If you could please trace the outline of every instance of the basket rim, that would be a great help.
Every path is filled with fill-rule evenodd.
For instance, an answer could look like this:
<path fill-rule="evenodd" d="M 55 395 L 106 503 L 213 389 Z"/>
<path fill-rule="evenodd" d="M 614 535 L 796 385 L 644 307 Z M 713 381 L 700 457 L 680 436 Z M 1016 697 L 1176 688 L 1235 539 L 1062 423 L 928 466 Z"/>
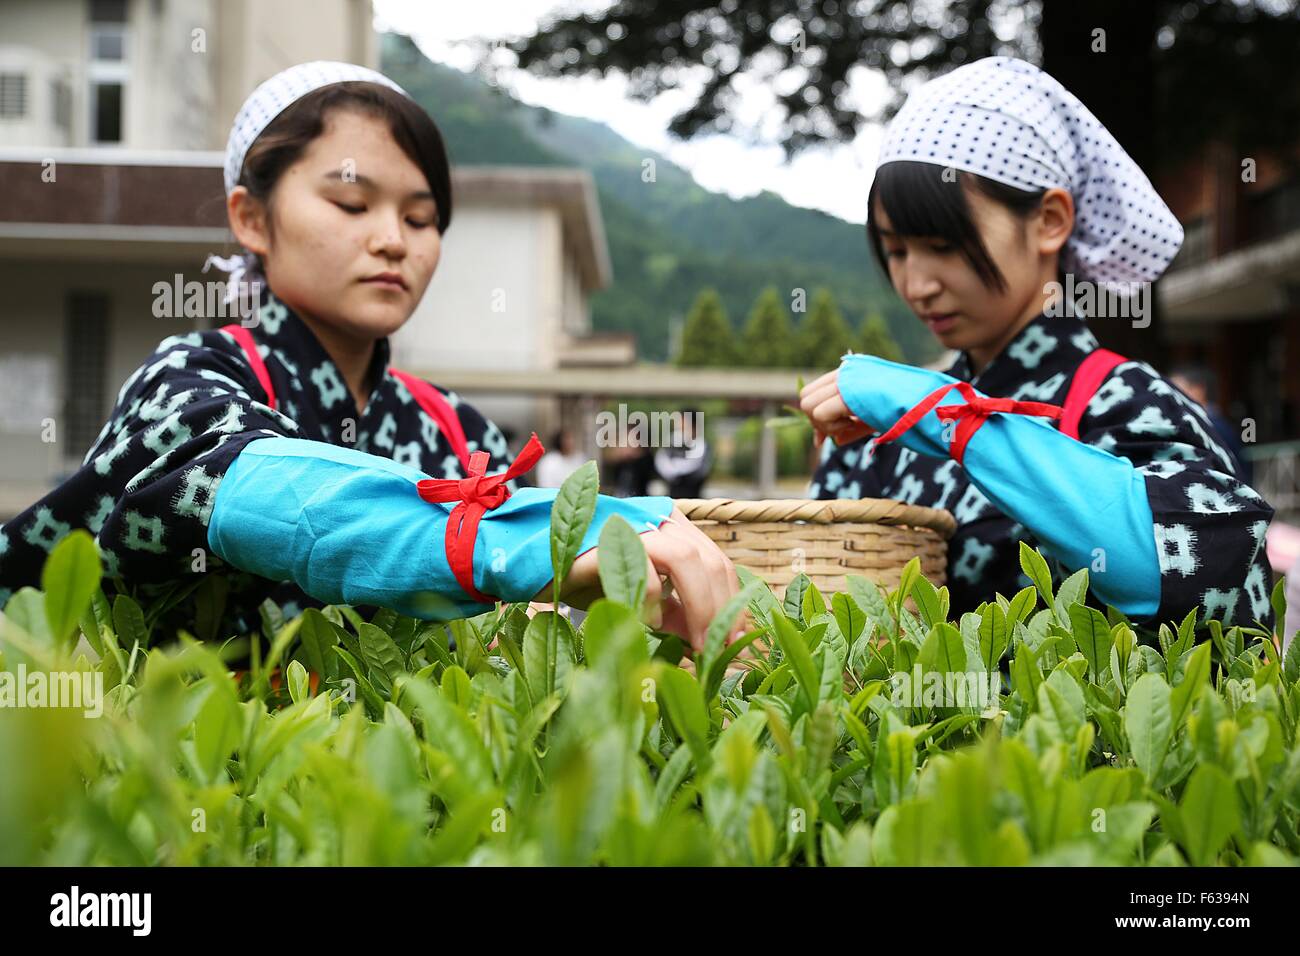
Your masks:
<path fill-rule="evenodd" d="M 676 505 L 688 519 L 724 522 L 791 522 L 800 521 L 825 524 L 845 522 L 861 522 L 886 525 L 901 525 L 933 530 L 947 540 L 956 531 L 956 519 L 949 511 L 911 504 L 886 498 L 834 499 L 767 499 L 745 500 L 726 498 L 692 499 L 674 499 Z"/>

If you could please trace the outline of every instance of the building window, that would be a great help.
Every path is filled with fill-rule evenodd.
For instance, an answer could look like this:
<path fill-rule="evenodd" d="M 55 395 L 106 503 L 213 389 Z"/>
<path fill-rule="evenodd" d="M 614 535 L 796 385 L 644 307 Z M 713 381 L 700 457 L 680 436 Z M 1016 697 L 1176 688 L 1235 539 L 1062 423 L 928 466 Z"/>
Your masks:
<path fill-rule="evenodd" d="M 92 131 L 93 141 L 97 143 L 120 143 L 122 139 L 122 83 L 96 82 L 91 84 L 91 99 L 94 125 Z"/>
<path fill-rule="evenodd" d="M 94 23 L 125 23 L 127 18 L 127 0 L 90 0 L 90 20 Z"/>
<path fill-rule="evenodd" d="M 130 49 L 125 0 L 91 0 L 90 9 L 89 44 L 87 70 L 89 85 L 89 136 L 92 143 L 99 144 L 122 143 L 125 137 L 124 113 L 129 69 L 128 65 Z"/>
<path fill-rule="evenodd" d="M 125 43 L 124 28 L 117 26 L 110 26 L 102 24 L 93 24 L 91 31 L 91 59 L 96 60 L 113 62 L 125 60 Z"/>
<path fill-rule="evenodd" d="M 27 115 L 27 92 L 26 75 L 18 73 L 0 73 L 0 118 L 7 119 L 21 119 Z"/>
<path fill-rule="evenodd" d="M 109 300 L 106 295 L 97 293 L 71 293 L 67 301 L 64 382 L 65 414 L 65 447 L 68 457 L 81 459 L 99 435 L 105 420 L 104 396 L 107 388 Z"/>

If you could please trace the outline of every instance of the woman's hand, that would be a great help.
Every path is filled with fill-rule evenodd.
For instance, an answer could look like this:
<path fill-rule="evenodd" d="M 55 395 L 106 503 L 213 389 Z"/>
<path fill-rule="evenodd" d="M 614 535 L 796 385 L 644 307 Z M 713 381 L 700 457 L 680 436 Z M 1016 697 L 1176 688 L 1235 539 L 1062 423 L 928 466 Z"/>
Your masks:
<path fill-rule="evenodd" d="M 698 528 L 676 507 L 659 528 L 640 534 L 648 558 L 645 610 L 648 623 L 654 628 L 678 635 L 696 652 L 703 648 L 709 624 L 726 603 L 740 590 L 735 565 L 714 542 Z M 573 607 L 584 608 L 603 594 L 598 575 L 598 547 L 578 556 L 564 582 L 562 600 Z M 727 643 L 744 634 L 750 625 L 747 609 L 739 614 Z M 534 601 L 551 602 L 552 580 L 535 596 Z"/>
<path fill-rule="evenodd" d="M 840 393 L 838 385 L 838 369 L 829 372 L 803 387 L 800 393 L 800 409 L 809 417 L 814 429 L 816 447 L 820 448 L 826 437 L 831 437 L 837 445 L 843 445 L 875 433 L 875 429 L 865 423 L 850 411 Z"/>

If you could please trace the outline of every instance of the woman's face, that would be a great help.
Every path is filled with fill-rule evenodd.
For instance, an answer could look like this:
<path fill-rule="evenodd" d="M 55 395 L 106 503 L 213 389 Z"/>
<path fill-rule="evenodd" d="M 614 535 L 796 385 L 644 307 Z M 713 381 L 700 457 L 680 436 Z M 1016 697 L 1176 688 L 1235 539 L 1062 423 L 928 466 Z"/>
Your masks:
<path fill-rule="evenodd" d="M 1039 211 L 1022 220 L 1004 206 L 972 188 L 964 187 L 974 221 L 990 257 L 1006 280 L 1002 291 L 988 286 L 957 248 L 938 238 L 899 236 L 893 232 L 887 215 L 878 199 L 873 211 L 894 288 L 945 347 L 982 354 L 996 354 L 1024 323 L 1041 312 L 1049 283 L 1056 278 L 1057 253 L 1072 225 L 1072 206 L 1068 224 L 1062 219 L 1063 206 L 1071 203 L 1065 190 L 1049 190 Z"/>
<path fill-rule="evenodd" d="M 242 217 L 232 204 L 232 222 L 240 242 L 263 258 L 267 281 L 279 298 L 299 313 L 358 341 L 370 341 L 392 334 L 407 320 L 422 297 L 439 260 L 441 245 L 436 205 L 424 174 L 394 141 L 384 120 L 352 110 L 338 109 L 327 115 L 323 131 L 282 175 L 270 195 L 271 228 L 267 230 L 255 208 L 246 215 L 251 221 L 246 235 L 239 234 Z M 376 280 L 386 274 L 394 281 Z"/>

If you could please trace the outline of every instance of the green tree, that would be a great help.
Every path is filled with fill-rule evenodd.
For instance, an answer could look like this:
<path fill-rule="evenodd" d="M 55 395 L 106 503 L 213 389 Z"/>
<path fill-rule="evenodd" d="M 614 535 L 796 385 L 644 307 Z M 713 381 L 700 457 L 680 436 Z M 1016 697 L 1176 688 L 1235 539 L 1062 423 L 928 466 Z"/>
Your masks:
<path fill-rule="evenodd" d="M 811 310 L 798 326 L 795 338 L 794 360 L 796 365 L 807 368 L 828 369 L 838 367 L 843 354 L 852 347 L 852 334 L 830 290 L 823 288 L 816 290 L 813 298 Z"/>
<path fill-rule="evenodd" d="M 903 357 L 901 350 L 891 334 L 882 315 L 875 311 L 866 317 L 859 331 L 857 351 L 865 354 L 874 355 L 892 361 L 902 361 Z"/>
<path fill-rule="evenodd" d="M 736 351 L 733 331 L 717 291 L 710 287 L 699 293 L 692 306 L 683 328 L 680 352 L 676 361 L 677 365 L 684 367 L 728 366 L 734 364 Z"/>
<path fill-rule="evenodd" d="M 711 75 L 671 121 L 670 132 L 683 137 L 744 129 L 737 91 L 778 71 L 802 79 L 777 96 L 782 118 L 775 135 L 791 151 L 830 141 L 851 141 L 866 123 L 884 120 L 901 105 L 905 88 L 954 67 L 993 54 L 1035 59 L 1087 105 L 1142 167 L 1178 161 L 1208 137 L 1236 144 L 1237 152 L 1258 144 L 1285 149 L 1300 119 L 1300 90 L 1291 53 L 1300 41 L 1300 7 L 1275 0 L 1104 0 L 1010 5 L 992 0 L 873 0 L 860 3 L 720 3 L 716 0 L 615 0 L 597 14 L 581 8 L 542 19 L 535 34 L 511 42 L 522 68 L 544 76 L 635 74 L 638 94 L 647 98 L 680 87 L 680 75 L 702 65 Z M 864 68 L 882 75 L 891 94 L 871 113 L 843 94 L 851 71 Z M 485 63 L 492 49 L 484 44 Z"/>
<path fill-rule="evenodd" d="M 776 288 L 768 286 L 756 301 L 742 334 L 740 364 L 752 367 L 790 367 L 795 365 L 793 350 L 794 342 L 789 315 Z"/>

